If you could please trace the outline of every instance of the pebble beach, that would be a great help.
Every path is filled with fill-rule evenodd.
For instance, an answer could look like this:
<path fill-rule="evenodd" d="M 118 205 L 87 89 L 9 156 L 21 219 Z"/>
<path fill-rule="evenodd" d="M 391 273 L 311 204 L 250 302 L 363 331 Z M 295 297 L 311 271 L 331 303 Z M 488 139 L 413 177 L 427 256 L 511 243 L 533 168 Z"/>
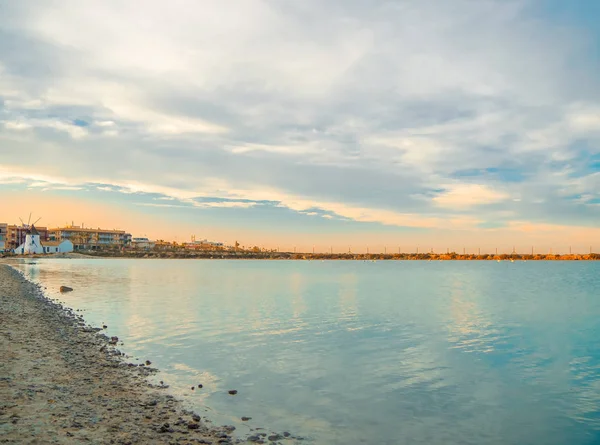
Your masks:
<path fill-rule="evenodd" d="M 102 328 L 91 327 L 74 311 L 46 298 L 38 286 L 26 280 L 21 274 L 5 264 L 0 264 L 0 376 L 0 443 L 25 444 L 222 444 L 246 442 L 231 435 L 234 427 L 216 427 L 207 425 L 199 415 L 186 410 L 164 387 L 149 383 L 147 377 L 157 371 L 150 366 L 128 363 L 115 338 L 111 339 L 102 333 Z"/>

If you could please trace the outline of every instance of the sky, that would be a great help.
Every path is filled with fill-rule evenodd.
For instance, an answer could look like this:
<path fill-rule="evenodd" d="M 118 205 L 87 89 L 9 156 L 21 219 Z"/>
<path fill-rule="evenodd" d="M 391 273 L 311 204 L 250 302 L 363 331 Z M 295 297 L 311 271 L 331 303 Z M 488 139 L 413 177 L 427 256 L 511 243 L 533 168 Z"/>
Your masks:
<path fill-rule="evenodd" d="M 133 235 L 183 242 L 195 237 L 287 250 L 384 251 L 447 250 L 540 250 L 600 251 L 600 75 L 600 3 L 595 0 L 303 0 L 101 1 L 44 0 L 23 2 L 0 0 L 0 221 L 15 223 L 33 213 L 46 226 L 70 224 L 129 230 Z"/>

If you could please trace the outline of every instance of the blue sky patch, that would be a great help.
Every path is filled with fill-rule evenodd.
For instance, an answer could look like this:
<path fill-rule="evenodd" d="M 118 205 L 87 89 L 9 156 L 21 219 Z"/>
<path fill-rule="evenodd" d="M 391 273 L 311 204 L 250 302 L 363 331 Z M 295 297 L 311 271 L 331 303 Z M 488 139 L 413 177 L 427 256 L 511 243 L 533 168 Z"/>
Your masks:
<path fill-rule="evenodd" d="M 87 121 L 80 119 L 76 119 L 74 120 L 73 121 L 73 125 L 81 127 L 85 127 L 89 126 L 89 123 Z"/>

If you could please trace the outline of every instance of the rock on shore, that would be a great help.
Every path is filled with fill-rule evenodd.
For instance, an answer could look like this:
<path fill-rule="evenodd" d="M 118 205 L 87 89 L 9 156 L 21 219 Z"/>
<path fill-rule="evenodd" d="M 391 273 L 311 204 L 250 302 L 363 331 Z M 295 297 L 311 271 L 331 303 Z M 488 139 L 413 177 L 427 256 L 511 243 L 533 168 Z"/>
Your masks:
<path fill-rule="evenodd" d="M 20 274 L 6 265 L 0 264 L 0 363 L 0 443 L 21 444 L 77 444 L 82 443 L 105 444 L 223 444 L 240 442 L 230 436 L 231 429 L 205 426 L 194 413 L 184 410 L 178 401 L 161 389 L 149 384 L 145 377 L 154 370 L 148 367 L 128 366 L 106 336 L 85 325 L 81 317 L 44 297 L 38 287 L 24 279 Z"/>

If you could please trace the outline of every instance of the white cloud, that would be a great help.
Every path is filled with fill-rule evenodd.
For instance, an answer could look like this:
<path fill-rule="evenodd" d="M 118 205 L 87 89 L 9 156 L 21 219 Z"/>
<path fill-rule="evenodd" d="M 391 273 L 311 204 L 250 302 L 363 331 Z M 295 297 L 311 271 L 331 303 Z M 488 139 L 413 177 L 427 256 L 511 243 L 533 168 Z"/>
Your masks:
<path fill-rule="evenodd" d="M 191 207 L 186 205 L 178 204 L 169 204 L 149 203 L 135 203 L 135 205 L 144 207 L 163 208 L 193 208 Z"/>
<path fill-rule="evenodd" d="M 259 203 L 253 202 L 229 201 L 207 202 L 190 201 L 182 201 L 182 204 L 173 204 L 151 203 L 136 203 L 136 205 L 140 206 L 162 208 L 198 208 L 202 209 L 217 208 L 248 208 L 256 206 Z"/>
<path fill-rule="evenodd" d="M 306 146 L 279 146 L 262 144 L 246 143 L 247 144 L 236 146 L 228 147 L 232 153 L 241 154 L 255 152 L 263 152 L 281 154 L 285 154 L 301 156 L 311 153 L 317 153 L 318 151 L 316 147 Z"/>
<path fill-rule="evenodd" d="M 32 125 L 28 123 L 20 121 L 5 121 L 3 123 L 6 129 L 11 130 L 25 130 L 29 129 L 33 126 Z"/>
<path fill-rule="evenodd" d="M 238 201 L 220 201 L 216 202 L 193 202 L 194 207 L 203 208 L 248 208 L 256 206 L 258 203 L 254 202 Z"/>
<path fill-rule="evenodd" d="M 69 134 L 72 138 L 77 139 L 83 138 L 88 135 L 88 131 L 85 128 L 74 125 L 71 123 L 55 120 L 43 119 L 31 119 L 28 121 L 4 121 L 4 127 L 8 130 L 22 131 L 37 128 L 47 128 L 52 129 Z"/>
<path fill-rule="evenodd" d="M 485 204 L 489 204 L 510 199 L 510 195 L 504 192 L 494 190 L 486 186 L 478 184 L 453 184 L 445 187 L 445 191 L 432 198 L 434 202 L 441 207 L 456 208 L 465 208 Z"/>
<path fill-rule="evenodd" d="M 569 111 L 570 111 L 567 117 L 569 126 L 579 134 L 585 135 L 591 133 L 596 135 L 600 134 L 600 104 L 577 103 L 573 105 Z"/>
<path fill-rule="evenodd" d="M 112 127 L 116 125 L 114 121 L 96 121 L 98 122 L 94 122 L 94 125 L 101 127 Z"/>
<path fill-rule="evenodd" d="M 188 205 L 196 198 L 220 198 L 224 201 L 197 204 L 206 207 L 251 207 L 255 201 L 270 200 L 302 213 L 315 208 L 351 220 L 414 227 L 474 227 L 486 219 L 482 204 L 524 220 L 531 216 L 559 220 L 566 212 L 552 204 L 570 191 L 595 196 L 597 183 L 593 176 L 583 179 L 586 168 L 583 152 L 599 153 L 600 81 L 594 76 L 596 64 L 584 55 L 590 35 L 530 17 L 536 1 L 467 0 L 403 2 L 399 1 L 347 2 L 342 0 L 293 2 L 241 0 L 234 7 L 218 0 L 198 2 L 174 0 L 167 9 L 159 0 L 148 0 L 142 9 L 132 3 L 108 0 L 91 5 L 71 0 L 28 7 L 18 2 L 8 3 L 0 20 L 6 43 L 0 47 L 0 113 L 1 165 L 15 178 L 74 187 L 93 182 L 98 190 L 158 194 Z M 526 172 L 512 183 L 499 171 Z M 77 118 L 88 123 L 85 127 L 72 124 Z M 576 217 L 593 218 L 588 212 Z"/>

